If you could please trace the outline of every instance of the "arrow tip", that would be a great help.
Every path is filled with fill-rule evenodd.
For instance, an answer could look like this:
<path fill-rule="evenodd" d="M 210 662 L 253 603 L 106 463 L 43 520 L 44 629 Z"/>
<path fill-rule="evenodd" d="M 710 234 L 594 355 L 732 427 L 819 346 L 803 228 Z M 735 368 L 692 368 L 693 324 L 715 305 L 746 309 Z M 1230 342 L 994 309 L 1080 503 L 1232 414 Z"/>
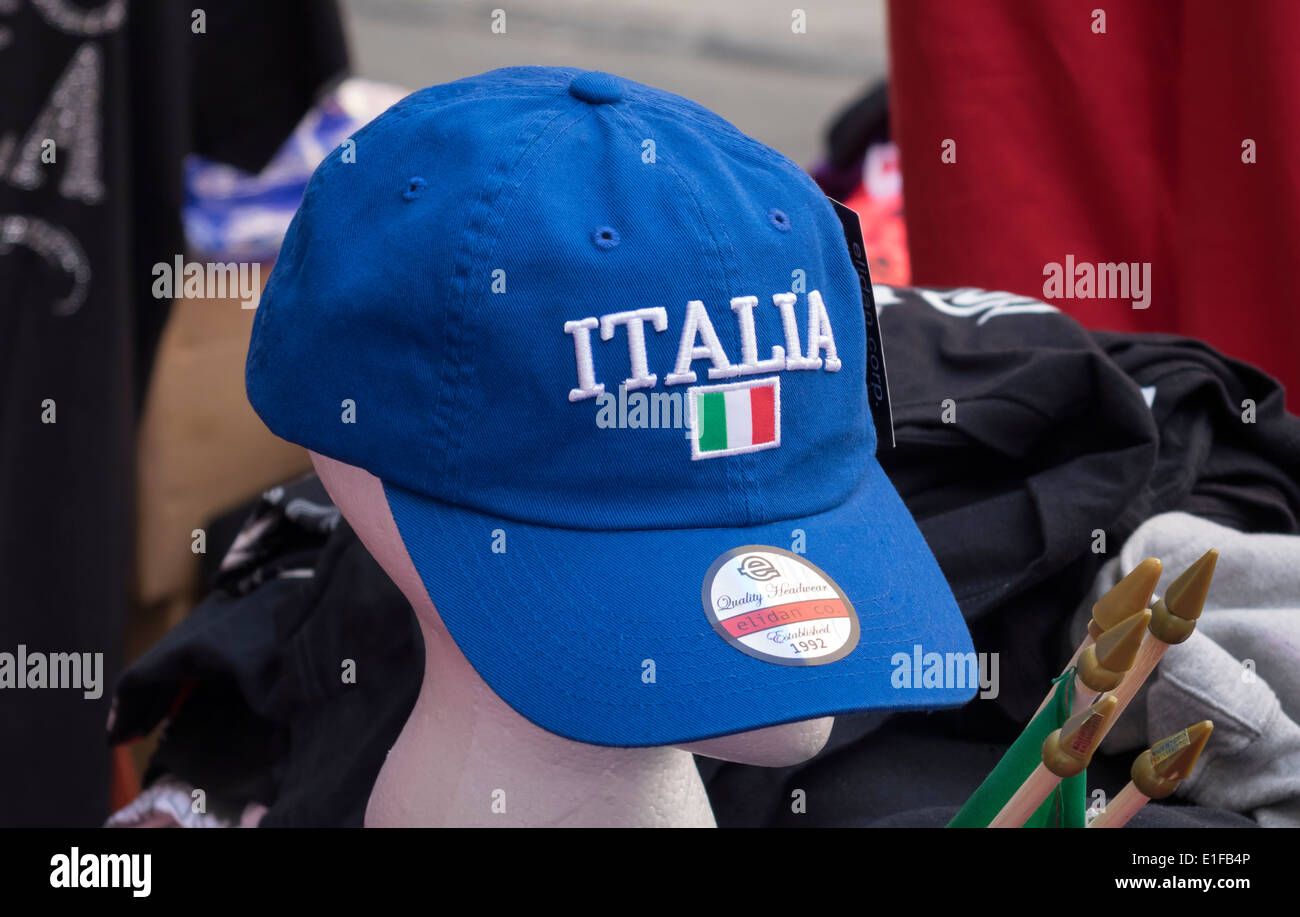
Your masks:
<path fill-rule="evenodd" d="M 1144 560 L 1114 586 L 1093 605 L 1092 616 L 1103 631 L 1108 629 L 1150 605 L 1152 595 L 1162 573 L 1161 561 L 1153 557 Z"/>
<path fill-rule="evenodd" d="M 1080 656 L 1078 677 L 1086 687 L 1095 692 L 1109 691 L 1117 687 L 1134 663 L 1152 617 L 1152 611 L 1144 608 L 1106 630 Z"/>
<path fill-rule="evenodd" d="M 1183 643 L 1190 636 L 1203 609 L 1218 558 L 1218 551 L 1212 548 L 1199 558 L 1170 585 L 1162 599 L 1153 606 L 1153 618 L 1150 631 L 1167 644 Z"/>
<path fill-rule="evenodd" d="M 1151 799 L 1160 799 L 1171 795 L 1181 782 L 1191 773 L 1213 730 L 1213 721 L 1206 720 L 1195 724 L 1155 744 L 1136 759 L 1131 770 L 1131 776 L 1134 784 L 1141 793 Z"/>
<path fill-rule="evenodd" d="M 1093 702 L 1091 706 L 1068 719 L 1061 728 L 1051 733 L 1044 741 L 1042 748 L 1042 759 L 1045 767 L 1057 776 L 1064 778 L 1074 776 L 1085 770 L 1104 732 L 1105 724 L 1115 711 L 1118 701 L 1113 695 L 1104 694 Z"/>
<path fill-rule="evenodd" d="M 1216 549 L 1210 549 L 1177 578 L 1166 591 L 1163 598 L 1166 605 L 1172 614 L 1185 620 L 1196 620 L 1203 610 L 1219 554 Z"/>

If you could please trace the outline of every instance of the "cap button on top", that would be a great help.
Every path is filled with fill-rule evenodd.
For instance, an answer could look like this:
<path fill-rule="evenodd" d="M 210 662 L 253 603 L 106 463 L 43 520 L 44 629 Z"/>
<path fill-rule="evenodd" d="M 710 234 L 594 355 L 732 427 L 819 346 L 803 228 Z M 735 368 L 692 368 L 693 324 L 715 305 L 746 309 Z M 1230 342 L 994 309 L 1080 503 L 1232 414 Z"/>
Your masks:
<path fill-rule="evenodd" d="M 623 89 L 620 81 L 610 74 L 594 71 L 590 71 L 578 75 L 569 83 L 568 92 L 577 99 L 592 104 L 603 104 L 617 102 L 623 98 Z"/>

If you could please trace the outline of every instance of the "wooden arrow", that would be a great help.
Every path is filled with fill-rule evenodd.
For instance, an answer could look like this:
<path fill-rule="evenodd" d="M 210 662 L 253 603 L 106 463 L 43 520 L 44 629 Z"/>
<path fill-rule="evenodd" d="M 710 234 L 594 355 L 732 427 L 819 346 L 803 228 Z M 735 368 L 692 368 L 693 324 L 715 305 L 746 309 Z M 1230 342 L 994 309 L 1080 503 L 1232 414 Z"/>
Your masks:
<path fill-rule="evenodd" d="M 1172 794 L 1178 786 L 1192 771 L 1213 730 L 1213 722 L 1205 720 L 1157 743 L 1137 757 L 1131 769 L 1131 780 L 1097 817 L 1087 825 L 1091 828 L 1122 828 L 1150 799 L 1162 799 Z"/>

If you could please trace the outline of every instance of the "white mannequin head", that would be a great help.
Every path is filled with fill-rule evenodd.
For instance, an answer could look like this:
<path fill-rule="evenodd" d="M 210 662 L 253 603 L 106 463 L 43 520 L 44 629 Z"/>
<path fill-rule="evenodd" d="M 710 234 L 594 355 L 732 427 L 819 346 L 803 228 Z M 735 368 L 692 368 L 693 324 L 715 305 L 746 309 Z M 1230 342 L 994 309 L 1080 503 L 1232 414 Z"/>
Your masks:
<path fill-rule="evenodd" d="M 724 760 L 764 766 L 788 766 L 811 758 L 826 744 L 834 718 L 825 717 L 664 748 L 614 748 L 583 744 L 549 733 L 520 716 L 489 688 L 461 653 L 444 626 L 402 540 L 379 479 L 362 469 L 313 453 L 311 459 L 325 487 L 366 548 L 411 603 L 426 641 L 426 671 L 419 698 L 375 785 L 366 816 L 366 825 L 713 825 L 712 814 L 697 771 L 687 751 Z"/>

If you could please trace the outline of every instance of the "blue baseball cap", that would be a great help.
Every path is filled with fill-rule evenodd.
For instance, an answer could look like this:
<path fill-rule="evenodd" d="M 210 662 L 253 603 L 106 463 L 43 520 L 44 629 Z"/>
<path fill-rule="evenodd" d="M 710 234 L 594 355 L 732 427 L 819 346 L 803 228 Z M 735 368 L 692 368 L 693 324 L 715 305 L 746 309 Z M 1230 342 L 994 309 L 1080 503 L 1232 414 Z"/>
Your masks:
<path fill-rule="evenodd" d="M 977 690 L 972 643 L 949 587 L 910 515 L 874 457 L 877 442 L 866 402 L 863 294 L 829 200 L 797 165 L 685 98 L 604 73 L 528 67 L 503 69 L 413 93 L 332 151 L 312 176 L 258 307 L 246 369 L 248 399 L 272 432 L 324 455 L 366 469 L 381 479 L 394 520 L 444 624 L 477 673 L 511 707 L 540 727 L 577 741 L 615 746 L 676 744 L 828 715 L 957 706 Z"/>

